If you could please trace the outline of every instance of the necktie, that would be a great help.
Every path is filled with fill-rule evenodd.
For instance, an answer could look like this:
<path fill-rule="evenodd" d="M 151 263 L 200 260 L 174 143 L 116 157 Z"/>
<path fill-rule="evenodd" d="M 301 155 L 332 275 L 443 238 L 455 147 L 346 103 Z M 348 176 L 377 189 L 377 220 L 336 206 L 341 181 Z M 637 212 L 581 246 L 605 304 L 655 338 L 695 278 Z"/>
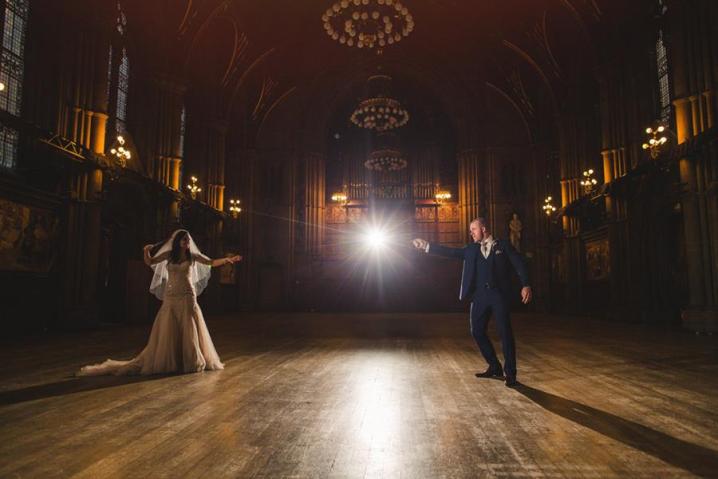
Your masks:
<path fill-rule="evenodd" d="M 488 257 L 489 253 L 489 242 L 487 241 L 483 241 L 481 245 L 482 256 L 483 255 L 486 259 Z"/>

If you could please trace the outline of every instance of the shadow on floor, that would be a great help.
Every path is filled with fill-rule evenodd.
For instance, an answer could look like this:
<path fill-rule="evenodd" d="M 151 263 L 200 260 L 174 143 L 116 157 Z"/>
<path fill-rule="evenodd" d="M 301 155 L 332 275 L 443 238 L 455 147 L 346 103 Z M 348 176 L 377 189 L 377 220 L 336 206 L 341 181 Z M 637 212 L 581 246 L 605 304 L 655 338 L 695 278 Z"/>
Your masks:
<path fill-rule="evenodd" d="M 685 441 L 640 424 L 568 399 L 539 390 L 520 383 L 515 389 L 538 405 L 551 412 L 636 449 L 672 465 L 702 477 L 718 477 L 718 451 Z"/>
<path fill-rule="evenodd" d="M 14 404 L 46 398 L 115 387 L 134 383 L 157 380 L 173 376 L 174 375 L 153 375 L 151 376 L 126 376 L 122 377 L 114 376 L 82 377 L 77 378 L 73 377 L 66 380 L 52 383 L 32 386 L 20 389 L 0 392 L 0 405 L 7 405 Z"/>

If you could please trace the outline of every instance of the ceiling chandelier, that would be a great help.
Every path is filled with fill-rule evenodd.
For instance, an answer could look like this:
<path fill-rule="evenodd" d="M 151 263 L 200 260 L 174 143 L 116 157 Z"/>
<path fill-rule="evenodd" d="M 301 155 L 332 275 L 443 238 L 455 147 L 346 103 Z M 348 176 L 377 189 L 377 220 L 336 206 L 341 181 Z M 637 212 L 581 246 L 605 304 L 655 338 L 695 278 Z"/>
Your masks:
<path fill-rule="evenodd" d="M 365 48 L 371 49 L 375 47 L 381 48 L 399 42 L 414 30 L 414 20 L 407 8 L 400 2 L 396 0 L 340 0 L 332 5 L 321 17 L 326 32 L 332 39 L 350 47 Z"/>
<path fill-rule="evenodd" d="M 388 133 L 380 133 L 376 138 L 376 146 L 370 154 L 368 159 L 364 163 L 365 167 L 370 170 L 380 172 L 385 172 L 398 171 L 407 167 L 407 162 L 404 158 L 398 146 L 398 137 L 392 132 Z"/>
<path fill-rule="evenodd" d="M 367 169 L 374 171 L 398 171 L 407 167 L 407 162 L 403 157 L 400 150 L 389 148 L 373 151 L 370 153 L 370 157 L 366 160 L 364 164 Z"/>
<path fill-rule="evenodd" d="M 368 81 L 370 90 L 379 88 L 377 93 L 361 101 L 350 117 L 350 121 L 357 126 L 363 128 L 383 132 L 404 126 L 409 121 L 409 114 L 401 105 L 399 101 L 388 97 L 387 91 L 391 77 L 384 75 L 373 75 Z"/>

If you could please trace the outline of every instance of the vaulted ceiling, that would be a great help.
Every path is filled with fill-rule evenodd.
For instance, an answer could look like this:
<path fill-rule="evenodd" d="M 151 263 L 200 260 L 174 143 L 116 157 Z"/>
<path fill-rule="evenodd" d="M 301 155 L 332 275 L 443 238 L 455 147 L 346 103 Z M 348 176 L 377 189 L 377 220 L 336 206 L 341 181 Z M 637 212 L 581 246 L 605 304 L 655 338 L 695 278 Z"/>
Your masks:
<path fill-rule="evenodd" d="M 590 80 L 595 61 L 594 44 L 598 40 L 597 27 L 605 15 L 619 15 L 626 2 L 615 0 L 405 0 L 416 24 L 414 32 L 398 44 L 388 46 L 380 56 L 373 51 L 350 48 L 327 37 L 320 17 L 333 3 L 327 0 L 127 0 L 123 2 L 137 41 L 150 62 L 161 58 L 205 96 L 216 93 L 217 115 L 252 126 L 257 135 L 264 123 L 290 103 L 321 131 L 336 112 L 361 95 L 366 77 L 379 70 L 394 76 L 397 95 L 417 104 L 430 97 L 454 122 L 461 123 L 487 108 L 487 95 L 495 97 L 520 118 L 521 127 L 530 135 L 538 118 L 555 118 L 564 98 L 565 87 L 586 77 Z"/>

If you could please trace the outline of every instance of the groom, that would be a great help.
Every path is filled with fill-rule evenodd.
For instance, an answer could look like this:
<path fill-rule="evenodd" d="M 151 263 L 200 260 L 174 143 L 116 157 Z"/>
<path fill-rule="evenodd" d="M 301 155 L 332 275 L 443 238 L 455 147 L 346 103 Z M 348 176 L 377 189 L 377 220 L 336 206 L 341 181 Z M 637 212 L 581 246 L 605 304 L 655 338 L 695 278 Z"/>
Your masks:
<path fill-rule="evenodd" d="M 459 300 L 471 298 L 470 322 L 472 335 L 489 366 L 485 372 L 475 374 L 481 378 L 500 378 L 505 376 L 505 383 L 509 388 L 516 385 L 516 370 L 515 343 L 509 315 L 509 300 L 511 292 L 510 265 L 517 272 L 522 284 L 521 297 L 524 305 L 531 300 L 532 291 L 529 285 L 527 269 L 521 257 L 508 241 L 494 239 L 485 218 L 477 218 L 470 223 L 470 232 L 473 242 L 460 249 L 446 247 L 419 239 L 412 241 L 415 247 L 428 253 L 446 257 L 463 259 L 463 270 Z M 494 314 L 502 344 L 505 364 L 503 370 L 487 332 L 488 321 L 491 313 Z"/>

